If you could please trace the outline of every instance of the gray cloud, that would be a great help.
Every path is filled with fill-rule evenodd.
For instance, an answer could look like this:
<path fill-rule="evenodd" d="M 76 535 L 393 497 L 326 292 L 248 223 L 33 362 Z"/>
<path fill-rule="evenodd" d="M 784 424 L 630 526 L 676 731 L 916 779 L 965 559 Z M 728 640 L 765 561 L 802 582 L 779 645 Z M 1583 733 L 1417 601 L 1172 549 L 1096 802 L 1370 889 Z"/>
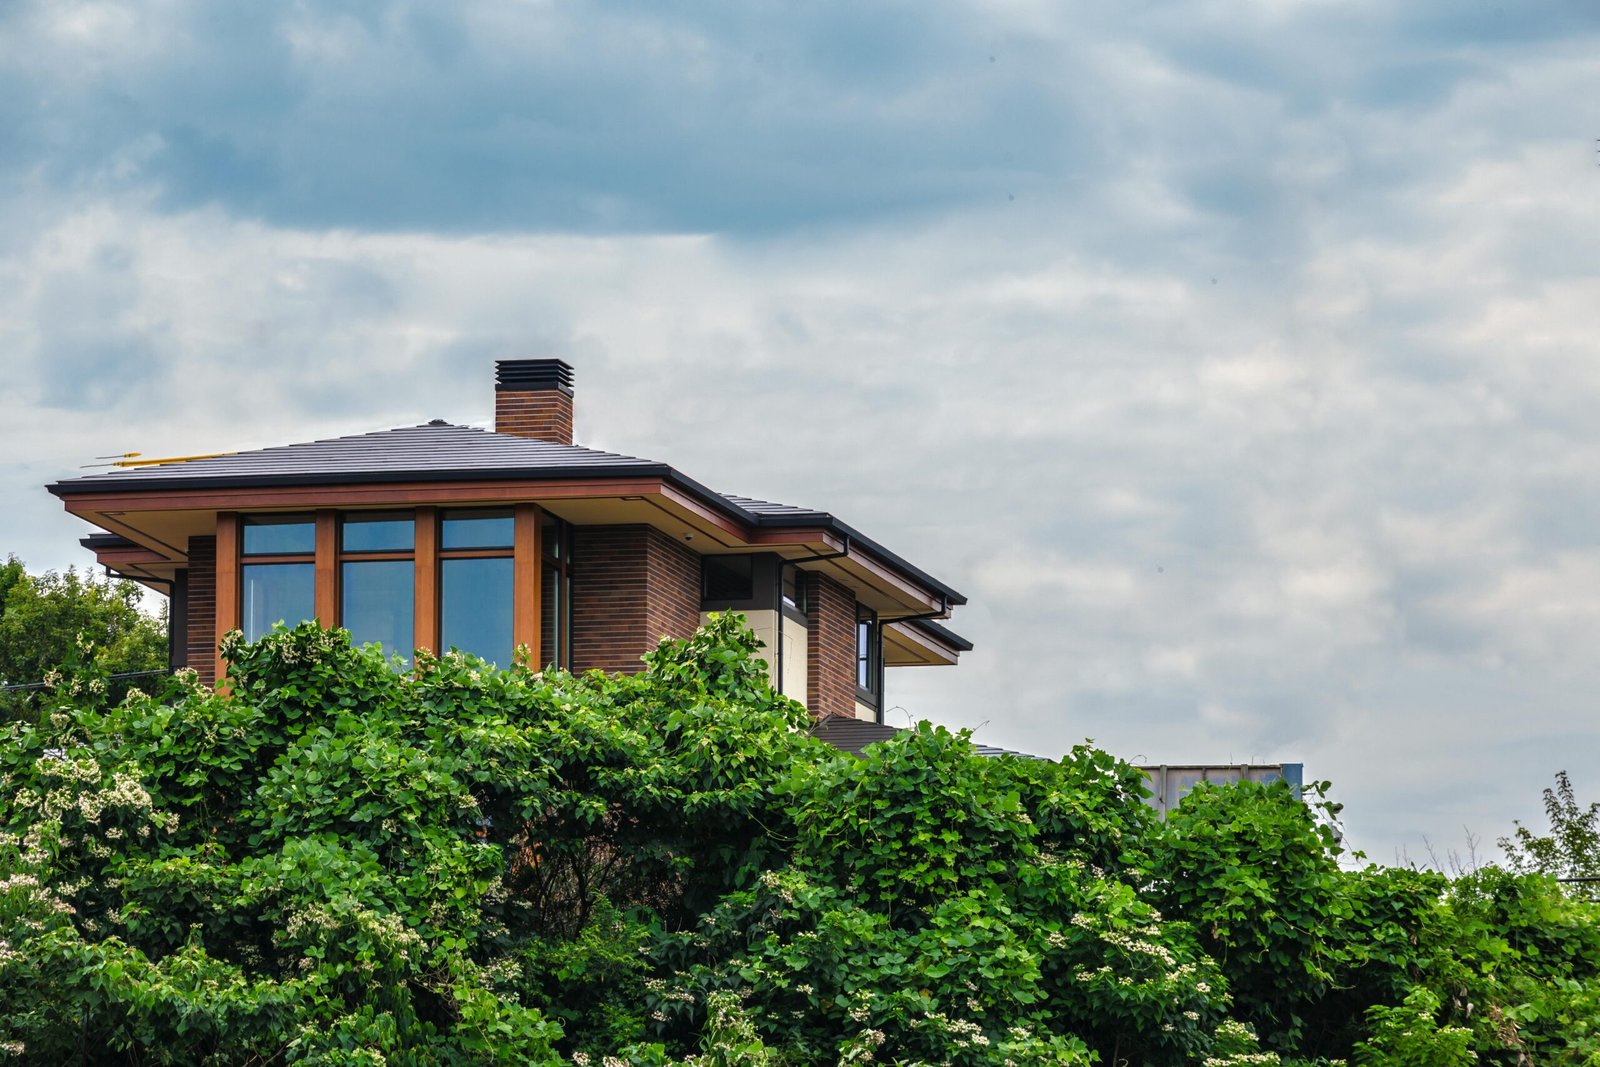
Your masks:
<path fill-rule="evenodd" d="M 1381 859 L 1538 817 L 1538 788 L 1597 737 L 1591 652 L 1600 636 L 1596 326 L 1594 135 L 1578 102 L 1595 98 L 1595 21 L 1579 5 L 1431 6 L 1276 4 L 1056 6 L 1016 2 L 938 7 L 301 5 L 219 14 L 209 5 L 13 5 L 0 19 L 0 121 L 16 133 L 0 164 L 0 337 L 16 387 L 2 395 L 6 545 L 39 566 L 75 562 L 76 528 L 37 487 L 100 454 L 247 447 L 443 418 L 485 422 L 493 358 L 559 354 L 578 366 L 581 440 L 670 462 L 718 488 L 829 508 L 972 596 L 956 626 L 979 644 L 958 670 L 890 677 L 890 703 L 1014 748 L 1058 753 L 1084 737 L 1153 761 L 1287 759 L 1337 783 L 1355 841 Z"/>

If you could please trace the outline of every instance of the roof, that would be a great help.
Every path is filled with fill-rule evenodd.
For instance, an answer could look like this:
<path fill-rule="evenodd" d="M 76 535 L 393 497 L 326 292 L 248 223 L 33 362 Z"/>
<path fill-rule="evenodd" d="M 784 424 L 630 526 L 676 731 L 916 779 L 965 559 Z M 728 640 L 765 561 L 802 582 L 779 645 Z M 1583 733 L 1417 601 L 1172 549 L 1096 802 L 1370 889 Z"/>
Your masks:
<path fill-rule="evenodd" d="M 971 651 L 974 646 L 971 641 L 964 638 L 947 628 L 929 619 L 912 619 L 903 621 L 903 623 L 927 634 L 956 650 L 962 652 Z"/>
<path fill-rule="evenodd" d="M 868 745 L 889 740 L 902 732 L 902 728 L 845 716 L 829 715 L 812 726 L 809 733 L 847 754 L 861 756 Z M 973 743 L 971 747 L 976 755 L 990 758 L 1007 755 L 1028 759 L 1041 760 L 1045 758 L 998 747 Z"/>
<path fill-rule="evenodd" d="M 316 484 L 397 479 L 424 480 L 430 475 L 453 478 L 522 475 L 534 470 L 542 475 L 575 475 L 660 473 L 666 466 L 638 458 L 576 446 L 541 441 L 460 425 L 433 423 L 423 425 L 128 468 L 66 480 L 49 487 L 74 492 L 117 491 L 140 489 L 233 487 L 242 484 Z"/>
<path fill-rule="evenodd" d="M 560 444 L 436 421 L 427 424 L 309 442 L 125 468 L 59 481 L 46 487 L 56 496 L 147 490 L 216 489 L 394 482 L 585 478 L 589 479 L 655 477 L 667 482 L 727 516 L 754 528 L 820 527 L 872 553 L 895 570 L 939 594 L 952 606 L 968 602 L 961 594 L 826 512 L 715 492 L 664 463 L 573 445 Z M 953 644 L 962 640 L 944 631 Z"/>

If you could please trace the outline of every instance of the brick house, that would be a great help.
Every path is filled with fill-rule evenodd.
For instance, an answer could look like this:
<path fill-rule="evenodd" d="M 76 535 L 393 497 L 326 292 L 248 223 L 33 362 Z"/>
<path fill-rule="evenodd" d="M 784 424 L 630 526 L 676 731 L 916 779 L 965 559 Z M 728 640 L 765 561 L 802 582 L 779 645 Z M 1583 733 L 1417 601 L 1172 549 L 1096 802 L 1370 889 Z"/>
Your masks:
<path fill-rule="evenodd" d="M 218 636 L 237 627 L 253 640 L 279 621 L 321 620 L 400 654 L 457 647 L 504 665 L 522 644 L 543 664 L 631 673 L 661 636 L 688 636 L 710 610 L 741 610 L 764 643 L 773 684 L 821 716 L 882 719 L 885 668 L 954 663 L 971 644 L 939 625 L 965 597 L 825 512 L 716 493 L 668 465 L 573 445 L 572 368 L 558 360 L 515 360 L 496 364 L 494 432 L 444 422 L 224 455 L 140 463 L 48 486 L 69 510 L 100 529 L 82 542 L 108 570 L 169 595 L 172 665 L 193 667 L 208 683 L 226 674 Z"/>

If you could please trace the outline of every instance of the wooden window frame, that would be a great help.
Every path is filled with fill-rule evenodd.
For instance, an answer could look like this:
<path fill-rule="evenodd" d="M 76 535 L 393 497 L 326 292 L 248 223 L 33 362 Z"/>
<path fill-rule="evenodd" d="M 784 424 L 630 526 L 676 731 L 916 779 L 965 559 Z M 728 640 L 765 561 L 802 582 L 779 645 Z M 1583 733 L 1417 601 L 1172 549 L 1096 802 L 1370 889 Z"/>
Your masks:
<path fill-rule="evenodd" d="M 323 628 L 337 627 L 340 616 L 339 569 L 345 560 L 414 561 L 413 647 L 437 654 L 440 650 L 440 605 L 441 561 L 454 558 L 511 558 L 513 573 L 512 648 L 526 646 L 532 659 L 541 649 L 542 511 L 536 504 L 510 504 L 514 536 L 510 548 L 441 549 L 441 508 L 422 504 L 413 508 L 415 530 L 413 551 L 342 552 L 339 542 L 340 516 L 370 509 L 320 508 L 311 513 L 316 532 L 313 554 L 242 555 L 242 533 L 245 517 L 273 512 L 218 511 L 216 530 L 216 632 L 219 637 L 241 626 L 242 568 L 247 563 L 312 563 L 314 567 L 314 610 Z M 220 684 L 226 678 L 227 663 L 219 650 L 215 656 L 215 680 Z M 453 511 L 504 511 L 505 505 L 449 509 Z"/>

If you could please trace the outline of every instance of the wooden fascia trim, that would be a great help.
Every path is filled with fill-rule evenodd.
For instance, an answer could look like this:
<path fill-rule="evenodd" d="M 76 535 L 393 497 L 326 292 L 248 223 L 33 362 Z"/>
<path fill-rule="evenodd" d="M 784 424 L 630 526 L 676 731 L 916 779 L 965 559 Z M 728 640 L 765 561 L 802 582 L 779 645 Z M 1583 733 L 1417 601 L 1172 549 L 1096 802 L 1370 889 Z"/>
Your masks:
<path fill-rule="evenodd" d="M 952 665 L 958 663 L 960 651 L 943 643 L 922 631 L 917 630 L 908 623 L 896 623 L 891 621 L 885 625 L 885 629 L 894 631 L 895 641 L 914 646 L 925 651 L 929 657 L 936 659 L 942 663 Z"/>
<path fill-rule="evenodd" d="M 131 566 L 146 564 L 168 564 L 174 562 L 165 555 L 142 545 L 101 548 L 94 549 L 97 564 L 104 567 Z"/>
<path fill-rule="evenodd" d="M 772 547 L 793 546 L 819 552 L 839 552 L 845 548 L 845 540 L 823 527 L 791 528 L 766 528 L 756 530 L 750 538 L 749 544 Z"/>
<path fill-rule="evenodd" d="M 849 553 L 827 562 L 848 572 L 848 563 L 868 573 L 871 582 L 893 590 L 911 603 L 923 605 L 930 610 L 941 609 L 943 600 L 883 564 L 859 545 L 851 544 Z M 847 543 L 838 535 L 824 527 L 780 527 L 756 530 L 748 543 L 773 548 L 790 545 L 825 552 L 841 552 Z"/>
<path fill-rule="evenodd" d="M 663 501 L 691 514 L 700 521 L 728 535 L 738 544 L 755 544 L 756 532 L 750 526 L 708 506 L 704 502 L 673 486 L 662 482 L 657 493 Z"/>
<path fill-rule="evenodd" d="M 833 565 L 849 571 L 841 565 L 849 564 L 859 568 L 870 576 L 870 581 L 885 586 L 906 597 L 909 602 L 925 606 L 929 610 L 939 610 L 945 606 L 942 598 L 931 594 L 921 587 L 907 580 L 863 552 L 853 550 L 850 554 L 833 561 Z"/>

